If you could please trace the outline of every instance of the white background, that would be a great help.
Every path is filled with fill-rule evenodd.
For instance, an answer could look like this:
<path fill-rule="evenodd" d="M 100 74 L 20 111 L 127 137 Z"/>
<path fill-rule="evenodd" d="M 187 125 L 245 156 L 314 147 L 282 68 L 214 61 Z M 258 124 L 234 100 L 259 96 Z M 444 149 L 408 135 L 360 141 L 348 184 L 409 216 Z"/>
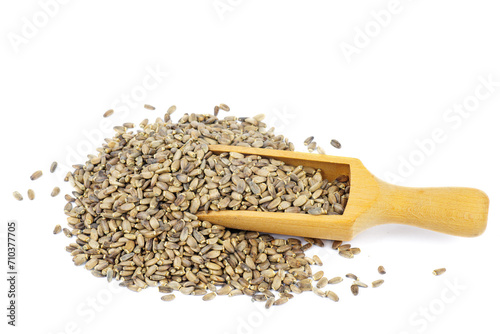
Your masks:
<path fill-rule="evenodd" d="M 498 333 L 498 287 L 499 183 L 498 162 L 500 87 L 499 5 L 492 1 L 341 1 L 125 1 L 27 1 L 2 1 L 0 8 L 1 36 L 0 86 L 1 134 L 1 277 L 6 275 L 6 223 L 10 218 L 18 221 L 18 328 L 6 326 L 7 280 L 0 283 L 2 333 L 114 333 L 172 331 L 215 333 L 269 333 L 319 330 L 358 333 Z M 304 151 L 303 138 L 313 134 L 328 154 L 359 158 L 374 175 L 408 186 L 464 186 L 482 189 L 490 196 L 489 226 L 479 238 L 460 238 L 405 226 L 385 225 L 364 232 L 351 242 L 363 252 L 352 260 L 341 258 L 329 249 L 314 248 L 308 253 L 321 255 L 328 278 L 352 272 L 368 283 L 380 277 L 375 269 L 382 263 L 388 270 L 381 288 L 362 290 L 356 298 L 350 294 L 348 280 L 332 288 L 340 297 L 338 304 L 308 292 L 297 296 L 286 305 L 266 311 L 261 303 L 252 303 L 248 297 L 219 298 L 207 303 L 196 297 L 179 295 L 173 303 L 162 302 L 156 289 L 135 293 L 91 276 L 84 268 L 74 266 L 64 248 L 70 241 L 62 235 L 52 236 L 53 225 L 65 223 L 63 194 L 69 191 L 62 179 L 70 164 L 84 161 L 90 145 L 94 150 L 104 137 L 112 135 L 111 125 L 161 116 L 170 105 L 177 105 L 176 117 L 185 112 L 210 113 L 219 102 L 231 106 L 230 115 L 247 116 L 266 112 L 267 121 Z M 48 174 L 48 167 L 55 159 L 62 165 L 57 174 Z M 64 188 L 58 199 L 48 195 L 55 184 Z M 118 111 L 104 124 L 102 114 L 111 107 Z M 28 177 L 39 168 L 45 176 L 33 183 Z M 338 151 L 328 144 L 332 137 L 341 141 L 344 147 Z M 36 200 L 28 201 L 25 191 L 31 187 L 36 191 Z M 449 270 L 438 278 L 430 272 L 441 266 Z M 16 202 L 11 194 L 18 189 L 26 199 Z M 158 107 L 154 112 L 142 108 L 144 102 Z M 441 133 L 441 141 L 429 142 L 436 131 Z M 465 109 L 463 116 L 454 111 L 454 106 Z M 349 57 L 342 49 L 356 50 Z M 161 72 L 153 81 L 151 71 Z"/>

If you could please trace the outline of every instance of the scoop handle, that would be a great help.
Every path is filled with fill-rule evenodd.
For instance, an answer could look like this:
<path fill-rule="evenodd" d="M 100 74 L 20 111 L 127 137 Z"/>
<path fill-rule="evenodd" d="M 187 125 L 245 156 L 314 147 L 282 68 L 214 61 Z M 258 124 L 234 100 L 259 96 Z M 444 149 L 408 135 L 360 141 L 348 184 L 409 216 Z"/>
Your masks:
<path fill-rule="evenodd" d="M 453 235 L 468 237 L 473 237 L 482 234 L 486 227 L 489 203 L 489 198 L 483 191 L 473 188 L 453 187 L 431 188 L 412 188 L 393 185 L 377 179 L 380 186 L 380 194 L 374 209 L 379 222 L 405 224 Z"/>

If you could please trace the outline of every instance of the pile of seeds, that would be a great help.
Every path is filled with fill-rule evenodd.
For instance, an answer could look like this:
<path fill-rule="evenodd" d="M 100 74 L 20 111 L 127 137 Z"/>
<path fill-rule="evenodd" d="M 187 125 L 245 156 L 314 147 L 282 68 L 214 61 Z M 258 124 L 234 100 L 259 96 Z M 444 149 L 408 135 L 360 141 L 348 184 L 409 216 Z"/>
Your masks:
<path fill-rule="evenodd" d="M 270 235 L 246 231 L 232 230 L 197 219 L 196 213 L 200 211 L 231 209 L 275 211 L 315 214 L 342 214 L 349 197 L 349 178 L 343 175 L 331 182 L 322 178 L 321 171 L 312 168 L 291 166 L 277 160 L 231 153 L 217 155 L 207 150 L 210 143 L 287 150 L 293 150 L 293 146 L 285 137 L 274 135 L 273 129 L 267 130 L 262 115 L 238 118 L 230 116 L 220 120 L 214 115 L 186 114 L 175 124 L 169 118 L 176 108 L 170 107 L 163 120 L 159 118 L 151 124 L 146 120 L 140 123 L 141 130 L 135 132 L 128 130 L 135 126 L 129 123 L 115 127 L 116 135 L 110 139 L 84 165 L 75 165 L 75 171 L 65 177 L 76 188 L 72 196 L 64 196 L 69 201 L 65 206 L 69 227 L 62 230 L 67 237 L 76 236 L 76 241 L 67 247 L 76 265 L 84 265 L 94 276 L 120 280 L 122 285 L 136 291 L 153 286 L 159 286 L 160 291 L 168 293 L 177 290 L 184 294 L 205 295 L 204 300 L 210 300 L 216 295 L 250 295 L 255 300 L 267 301 L 266 306 L 283 304 L 296 293 L 320 288 L 312 286 L 312 264 L 323 265 L 318 257 L 308 258 L 303 252 L 314 244 L 324 244 L 318 239 L 309 239 L 305 246 L 296 238 L 275 239 Z M 316 292 L 322 296 L 338 300 L 333 292 Z M 355 254 L 349 245 L 338 252 L 350 252 L 348 258 Z M 61 231 L 60 227 L 55 227 L 54 233 Z M 221 104 L 220 110 L 230 109 Z M 175 297 L 163 297 L 164 301 Z M 278 299 L 272 291 L 280 294 Z"/>

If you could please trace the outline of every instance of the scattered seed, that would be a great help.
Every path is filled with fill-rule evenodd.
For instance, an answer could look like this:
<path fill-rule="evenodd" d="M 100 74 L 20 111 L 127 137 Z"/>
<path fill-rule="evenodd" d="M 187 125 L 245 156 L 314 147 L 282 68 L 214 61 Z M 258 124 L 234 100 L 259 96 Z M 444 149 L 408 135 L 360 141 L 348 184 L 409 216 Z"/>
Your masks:
<path fill-rule="evenodd" d="M 59 234 L 62 230 L 61 226 L 60 225 L 56 225 L 53 231 L 53 234 Z"/>
<path fill-rule="evenodd" d="M 349 249 L 353 255 L 357 255 L 360 254 L 361 251 L 360 248 L 354 247 L 356 248 L 351 248 Z"/>
<path fill-rule="evenodd" d="M 307 148 L 309 152 L 313 152 L 316 149 L 317 143 L 313 141 L 313 142 L 310 143 L 307 147 Z"/>
<path fill-rule="evenodd" d="M 323 264 L 323 263 L 319 257 L 317 255 L 313 255 L 313 259 L 316 265 L 322 266 Z"/>
<path fill-rule="evenodd" d="M 17 191 L 14 191 L 13 194 L 14 198 L 18 200 L 18 201 L 22 201 L 23 199 L 22 195 Z"/>
<path fill-rule="evenodd" d="M 58 164 L 55 160 L 50 166 L 50 173 L 54 173 L 57 168 Z"/>
<path fill-rule="evenodd" d="M 104 118 L 106 118 L 110 116 L 114 113 L 114 110 L 112 109 L 110 109 L 106 111 L 103 115 Z"/>
<path fill-rule="evenodd" d="M 433 271 L 433 275 L 437 276 L 441 275 L 446 272 L 446 268 L 438 268 L 440 269 L 436 269 Z"/>
<path fill-rule="evenodd" d="M 331 145 L 336 148 L 339 149 L 341 148 L 341 143 L 335 139 L 332 139 L 330 142 Z"/>
<path fill-rule="evenodd" d="M 379 266 L 378 268 L 378 272 L 383 275 L 384 274 L 386 274 L 386 270 L 385 270 L 384 266 Z"/>
<path fill-rule="evenodd" d="M 309 136 L 311 137 L 307 137 L 304 141 L 304 145 L 307 146 L 314 140 L 314 136 Z"/>
<path fill-rule="evenodd" d="M 357 280 L 358 278 L 357 276 L 351 273 L 349 273 L 345 275 L 347 278 L 350 278 L 354 280 Z"/>
<path fill-rule="evenodd" d="M 43 175 L 43 172 L 40 170 L 39 170 L 35 172 L 31 175 L 30 179 L 32 180 L 35 180 L 39 178 Z"/>
<path fill-rule="evenodd" d="M 175 295 L 173 294 L 165 294 L 167 295 L 163 295 L 161 298 L 162 301 L 173 301 L 175 299 Z M 207 299 L 204 299 L 206 296 L 206 294 L 203 298 L 205 301 Z"/>
<path fill-rule="evenodd" d="M 356 280 L 353 283 L 353 285 L 356 285 L 363 288 L 367 288 L 368 286 L 368 285 L 360 281 Z"/>
<path fill-rule="evenodd" d="M 378 279 L 380 280 L 376 280 L 372 282 L 372 287 L 374 288 L 378 287 L 384 283 L 384 280 L 382 279 Z"/>
<path fill-rule="evenodd" d="M 339 247 L 340 245 L 341 247 L 342 242 L 343 241 L 335 240 L 332 243 L 332 249 L 338 249 Z"/>
<path fill-rule="evenodd" d="M 215 292 L 211 292 L 207 294 L 202 297 L 203 301 L 207 301 L 211 300 L 215 298 L 217 294 Z"/>
<path fill-rule="evenodd" d="M 31 189 L 30 189 L 27 191 L 28 197 L 30 200 L 34 200 L 35 196 L 35 194 L 33 190 Z"/>
<path fill-rule="evenodd" d="M 268 309 L 272 306 L 273 306 L 275 302 L 275 298 L 273 297 L 272 297 L 268 299 L 265 304 L 265 308 Z"/>
<path fill-rule="evenodd" d="M 346 258 L 353 258 L 354 256 L 352 252 L 348 250 L 346 251 L 339 251 L 339 255 Z"/>
<path fill-rule="evenodd" d="M 57 196 L 60 192 L 60 188 L 58 187 L 54 187 L 54 188 L 51 193 L 52 198 L 53 197 Z"/>
<path fill-rule="evenodd" d="M 176 110 L 176 106 L 174 105 L 172 105 L 172 106 L 168 108 L 167 113 L 168 115 L 172 115 Z"/>
<path fill-rule="evenodd" d="M 277 306 L 282 305 L 288 302 L 289 299 L 286 297 L 282 297 L 278 299 L 271 305 L 273 305 Z"/>
<path fill-rule="evenodd" d="M 359 286 L 357 285 L 353 285 L 355 284 L 351 285 L 351 291 L 354 296 L 357 296 L 359 292 Z"/>
<path fill-rule="evenodd" d="M 316 287 L 320 289 L 324 287 L 328 284 L 328 279 L 325 277 L 321 277 L 323 278 L 319 279 L 318 284 L 317 282 Z"/>
<path fill-rule="evenodd" d="M 230 111 L 229 105 L 228 107 L 226 104 L 221 104 L 223 103 L 219 104 L 219 108 L 222 110 L 226 111 L 226 112 Z"/>
<path fill-rule="evenodd" d="M 329 284 L 337 284 L 343 281 L 343 278 L 338 276 L 339 277 L 335 277 L 329 280 L 328 283 Z"/>
<path fill-rule="evenodd" d="M 146 104 L 145 103 L 144 108 L 150 110 L 155 110 L 155 107 L 152 106 L 148 104 Z"/>
<path fill-rule="evenodd" d="M 335 292 L 331 291 L 327 291 L 326 293 L 326 297 L 327 297 L 332 300 L 336 302 L 340 301 L 338 296 Z"/>
<path fill-rule="evenodd" d="M 324 273 L 323 271 L 319 271 L 315 273 L 314 273 L 312 277 L 313 279 L 313 280 L 317 281 L 321 279 L 323 277 Z"/>

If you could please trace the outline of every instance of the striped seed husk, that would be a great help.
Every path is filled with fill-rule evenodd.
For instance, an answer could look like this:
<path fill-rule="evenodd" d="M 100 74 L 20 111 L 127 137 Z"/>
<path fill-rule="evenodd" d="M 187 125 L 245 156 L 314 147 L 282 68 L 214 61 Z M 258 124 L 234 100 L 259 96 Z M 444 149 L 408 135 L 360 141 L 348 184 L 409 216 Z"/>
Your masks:
<path fill-rule="evenodd" d="M 341 144 L 338 140 L 334 139 L 333 138 L 330 142 L 331 146 L 333 146 L 335 148 L 339 149 L 341 148 Z"/>
<path fill-rule="evenodd" d="M 32 180 L 36 180 L 42 176 L 43 174 L 44 173 L 40 170 L 36 171 L 30 176 L 31 181 Z"/>
<path fill-rule="evenodd" d="M 60 192 L 60 188 L 58 187 L 54 187 L 54 188 L 51 193 L 52 198 L 53 197 L 57 196 Z"/>
<path fill-rule="evenodd" d="M 59 234 L 62 230 L 61 225 L 57 225 L 54 227 L 53 234 Z"/>
<path fill-rule="evenodd" d="M 150 110 L 155 110 L 156 108 L 155 107 L 148 104 L 146 104 L 145 103 L 144 108 Z"/>
<path fill-rule="evenodd" d="M 110 116 L 114 113 L 114 110 L 112 109 L 110 109 L 106 111 L 103 115 L 104 118 L 106 118 Z"/>
<path fill-rule="evenodd" d="M 161 298 L 162 301 L 173 301 L 175 299 L 175 295 L 173 294 L 165 294 L 167 295 L 163 295 Z"/>
<path fill-rule="evenodd" d="M 378 269 L 379 274 L 386 274 L 386 270 L 385 270 L 384 266 L 379 266 Z"/>
<path fill-rule="evenodd" d="M 28 197 L 30 200 L 34 200 L 35 196 L 35 192 L 31 189 L 30 188 L 27 192 Z"/>
<path fill-rule="evenodd" d="M 22 201 L 23 199 L 23 197 L 18 191 L 14 191 L 13 194 L 14 198 L 19 201 Z"/>
<path fill-rule="evenodd" d="M 355 284 L 351 285 L 351 291 L 354 296 L 357 296 L 359 292 L 359 286 L 357 285 L 353 285 Z"/>
<path fill-rule="evenodd" d="M 376 280 L 372 282 L 372 286 L 373 288 L 377 288 L 378 287 L 384 283 L 384 280 L 382 279 L 378 279 L 380 280 Z"/>
<path fill-rule="evenodd" d="M 50 166 L 50 173 L 54 173 L 57 168 L 58 164 L 55 160 Z"/>
<path fill-rule="evenodd" d="M 433 270 L 433 275 L 437 276 L 441 275 L 446 272 L 446 268 L 441 268 Z"/>

